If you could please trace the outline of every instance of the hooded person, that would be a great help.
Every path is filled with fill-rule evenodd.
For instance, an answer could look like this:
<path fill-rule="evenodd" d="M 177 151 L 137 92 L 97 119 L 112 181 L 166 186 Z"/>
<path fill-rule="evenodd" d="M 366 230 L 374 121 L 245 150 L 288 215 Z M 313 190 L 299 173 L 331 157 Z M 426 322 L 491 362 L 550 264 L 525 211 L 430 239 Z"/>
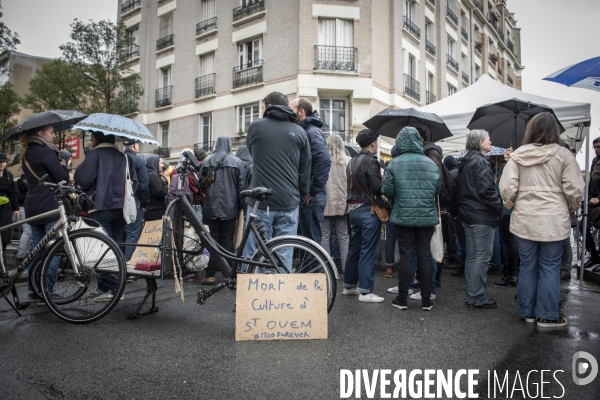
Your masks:
<path fill-rule="evenodd" d="M 213 156 L 205 160 L 200 171 L 201 181 L 214 171 L 214 181 L 206 190 L 206 200 L 203 206 L 203 223 L 209 227 L 211 237 L 227 251 L 234 252 L 234 238 L 237 219 L 243 204 L 239 196 L 242 189 L 243 165 L 241 160 L 232 154 L 231 137 L 221 136 L 217 138 Z M 210 260 L 206 272 L 206 276 L 201 282 L 206 285 L 211 285 L 215 284 L 216 263 Z"/>
<path fill-rule="evenodd" d="M 168 181 L 163 170 L 163 159 L 158 155 L 148 155 L 146 159 L 146 166 L 148 174 L 149 203 L 144 212 L 144 221 L 160 220 L 166 209 L 166 197 L 168 194 Z"/>
<path fill-rule="evenodd" d="M 238 148 L 236 152 L 236 156 L 242 161 L 243 169 L 243 190 L 249 189 L 252 179 L 253 159 L 251 155 L 247 146 L 243 145 Z"/>

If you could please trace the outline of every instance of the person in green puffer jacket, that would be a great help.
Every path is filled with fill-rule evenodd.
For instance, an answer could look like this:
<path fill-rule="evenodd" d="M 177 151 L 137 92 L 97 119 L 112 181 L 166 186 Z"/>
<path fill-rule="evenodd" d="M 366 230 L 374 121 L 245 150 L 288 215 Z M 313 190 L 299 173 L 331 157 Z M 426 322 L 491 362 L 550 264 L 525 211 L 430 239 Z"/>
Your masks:
<path fill-rule="evenodd" d="M 431 310 L 431 280 L 430 243 L 435 225 L 439 224 L 438 212 L 435 200 L 441 189 L 441 179 L 439 169 L 434 162 L 424 155 L 422 140 L 418 130 L 412 127 L 406 127 L 401 130 L 396 139 L 396 147 L 400 155 L 391 161 L 386 169 L 382 188 L 382 192 L 393 204 L 390 220 L 395 226 L 395 231 L 400 253 L 398 296 L 392 303 L 393 307 L 403 310 L 407 309 L 407 300 L 410 278 L 412 260 L 415 246 L 417 251 L 417 263 L 421 278 L 421 290 L 422 306 L 424 310 Z"/>

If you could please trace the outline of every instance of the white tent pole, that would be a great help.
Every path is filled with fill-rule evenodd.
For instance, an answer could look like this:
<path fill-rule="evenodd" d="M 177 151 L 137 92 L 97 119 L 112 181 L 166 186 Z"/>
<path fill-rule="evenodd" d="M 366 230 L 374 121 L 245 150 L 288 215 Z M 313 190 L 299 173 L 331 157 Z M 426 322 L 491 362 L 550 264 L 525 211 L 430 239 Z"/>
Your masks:
<path fill-rule="evenodd" d="M 581 283 L 583 283 L 584 271 L 584 259 L 583 255 L 585 251 L 586 236 L 587 232 L 588 208 L 588 193 L 590 174 L 589 151 L 590 137 L 590 131 L 589 127 L 584 128 L 582 123 L 581 128 L 587 130 L 586 134 L 585 147 L 586 147 L 585 152 L 586 156 L 585 157 L 585 181 L 583 213 L 583 218 L 582 222 L 583 226 L 582 243 L 582 251 L 580 261 L 580 271 L 579 278 Z"/>

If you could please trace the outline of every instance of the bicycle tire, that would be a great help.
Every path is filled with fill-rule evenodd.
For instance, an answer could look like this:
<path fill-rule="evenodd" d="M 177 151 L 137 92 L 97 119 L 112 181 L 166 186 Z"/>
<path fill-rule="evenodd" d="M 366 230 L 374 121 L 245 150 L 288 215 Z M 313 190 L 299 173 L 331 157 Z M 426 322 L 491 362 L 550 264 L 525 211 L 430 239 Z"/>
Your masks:
<path fill-rule="evenodd" d="M 43 296 L 49 308 L 56 316 L 65 321 L 78 324 L 93 322 L 107 315 L 117 304 L 121 298 L 126 284 L 126 265 L 121 251 L 117 244 L 105 234 L 90 230 L 71 232 L 68 237 L 74 249 L 76 258 L 80 264 L 79 268 L 80 276 L 76 277 L 70 265 L 70 260 L 66 253 L 63 238 L 59 239 L 49 250 L 44 260 L 40 277 L 40 282 Z M 111 299 L 106 302 L 98 302 L 84 294 L 97 288 L 100 272 L 117 285 Z M 54 262 L 58 262 L 58 267 L 53 267 Z"/>
<path fill-rule="evenodd" d="M 172 249 L 173 259 L 177 258 L 181 267 L 188 269 L 187 266 L 188 262 L 198 255 L 202 254 L 204 247 L 199 239 L 192 238 L 185 235 L 185 225 L 187 221 L 182 210 L 183 206 L 181 202 L 177 198 L 170 203 L 165 212 L 165 215 L 169 217 L 171 221 L 172 231 L 172 235 L 174 243 L 174 248 Z M 185 246 L 184 245 L 184 239 L 188 239 Z M 185 253 L 179 250 L 185 250 Z"/>
<path fill-rule="evenodd" d="M 28 277 L 29 284 L 33 291 L 39 298 L 43 298 L 43 295 L 40 282 L 41 273 L 44 257 L 39 257 L 32 262 L 33 264 L 29 272 Z"/>
<path fill-rule="evenodd" d="M 333 262 L 325 250 L 313 241 L 304 237 L 296 236 L 281 236 L 269 240 L 266 244 L 268 250 L 272 254 L 285 248 L 289 248 L 293 253 L 292 268 L 287 268 L 293 273 L 325 273 L 327 285 L 327 313 L 331 311 L 335 301 L 337 284 L 335 275 L 333 269 Z M 260 249 L 256 251 L 251 260 L 261 262 L 267 262 L 267 259 Z M 249 263 L 247 273 L 261 273 L 263 268 Z M 282 273 L 279 269 L 277 273 Z"/>

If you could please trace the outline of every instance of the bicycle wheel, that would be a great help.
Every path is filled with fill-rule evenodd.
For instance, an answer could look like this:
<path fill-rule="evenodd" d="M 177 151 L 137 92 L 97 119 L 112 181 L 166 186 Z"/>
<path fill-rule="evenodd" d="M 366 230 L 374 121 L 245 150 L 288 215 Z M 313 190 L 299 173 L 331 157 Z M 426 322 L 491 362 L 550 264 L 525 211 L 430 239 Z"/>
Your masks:
<path fill-rule="evenodd" d="M 279 263 L 283 262 L 291 273 L 325 273 L 327 285 L 327 310 L 329 313 L 335 303 L 336 289 L 337 285 L 335 275 L 333 271 L 333 262 L 327 253 L 319 246 L 314 242 L 306 238 L 297 236 L 282 236 L 269 240 L 266 244 L 269 251 Z M 285 273 L 281 265 L 276 269 L 271 268 L 267 272 L 265 268 L 254 265 L 248 265 L 248 273 Z M 251 260 L 261 262 L 267 262 L 268 258 L 259 250 L 256 251 Z M 288 261 L 284 260 L 291 255 L 291 265 L 287 265 Z"/>
<path fill-rule="evenodd" d="M 103 317 L 111 311 L 121 299 L 126 283 L 126 265 L 121 251 L 116 243 L 106 235 L 95 231 L 86 230 L 69 233 L 68 238 L 75 252 L 75 259 L 78 264 L 79 276 L 75 275 L 64 245 L 64 239 L 58 240 L 49 250 L 44 260 L 39 281 L 41 285 L 42 293 L 50 310 L 60 318 L 70 323 L 86 323 L 95 321 Z M 87 296 L 87 292 L 98 289 L 98 284 L 113 288 L 113 297 L 105 302 L 98 302 Z"/>
<path fill-rule="evenodd" d="M 34 292 L 39 298 L 43 298 L 43 295 L 41 287 L 40 280 L 42 268 L 44 258 L 43 256 L 33 260 L 32 262 L 33 264 L 30 271 L 28 276 L 29 284 Z"/>
<path fill-rule="evenodd" d="M 191 272 L 199 272 L 195 264 L 197 256 L 201 255 L 204 248 L 197 233 L 185 217 L 182 209 L 183 203 L 176 199 L 170 203 L 164 214 L 171 219 L 172 233 L 174 243 L 173 254 L 173 258 L 177 258 L 181 267 L 186 268 Z"/>

